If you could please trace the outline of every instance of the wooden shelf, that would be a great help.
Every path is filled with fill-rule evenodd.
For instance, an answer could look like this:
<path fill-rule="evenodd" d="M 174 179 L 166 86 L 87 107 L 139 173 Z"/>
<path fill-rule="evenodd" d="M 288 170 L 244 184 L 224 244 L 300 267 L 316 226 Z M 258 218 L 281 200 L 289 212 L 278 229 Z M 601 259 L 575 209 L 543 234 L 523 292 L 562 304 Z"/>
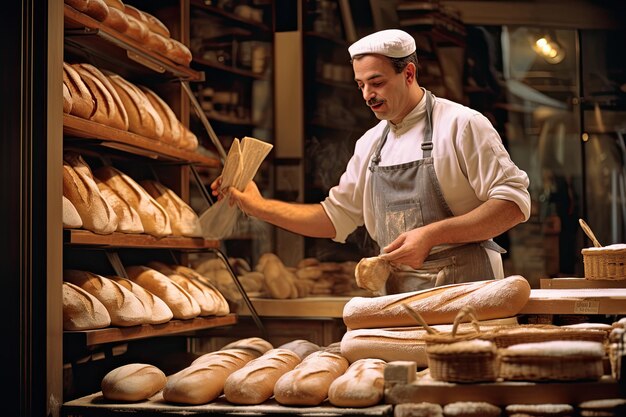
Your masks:
<path fill-rule="evenodd" d="M 590 280 L 583 278 L 544 278 L 540 279 L 540 289 L 574 289 L 597 288 L 626 288 L 626 280 Z"/>
<path fill-rule="evenodd" d="M 167 237 L 159 238 L 145 234 L 128 234 L 115 232 L 107 235 L 100 235 L 87 230 L 78 229 L 66 230 L 64 232 L 64 243 L 72 245 L 95 246 L 125 248 L 144 248 L 151 249 L 161 248 L 182 250 L 209 249 L 215 249 L 220 247 L 220 242 L 201 238 L 177 237 Z"/>
<path fill-rule="evenodd" d="M 161 159 L 205 165 L 211 167 L 221 167 L 219 160 L 191 151 L 181 149 L 163 142 L 118 129 L 68 114 L 64 114 L 63 118 L 64 136 L 91 142 L 99 145 L 124 151 L 130 153 L 144 156 L 154 159 Z"/>
<path fill-rule="evenodd" d="M 187 320 L 172 320 L 166 323 L 154 325 L 149 324 L 127 327 L 111 327 L 100 329 L 80 331 L 64 331 L 64 344 L 70 344 L 75 347 L 78 346 L 93 346 L 108 343 L 119 342 L 188 332 L 209 329 L 217 327 L 233 325 L 237 323 L 237 314 L 229 314 L 225 316 L 198 317 Z"/>
<path fill-rule="evenodd" d="M 626 314 L 626 288 L 608 288 L 600 289 L 595 288 L 591 289 L 533 289 L 528 302 L 519 314 L 581 314 L 585 315 L 606 314 Z"/>
<path fill-rule="evenodd" d="M 256 73 L 249 70 L 242 69 L 222 64 L 208 60 L 200 58 L 194 58 L 191 64 L 195 67 L 201 67 L 204 69 L 211 69 L 229 73 L 254 79 L 258 79 L 262 80 L 267 79 L 267 75 L 263 73 Z"/>
<path fill-rule="evenodd" d="M 162 55 L 147 49 L 139 42 L 120 33 L 113 29 L 65 4 L 64 9 L 65 37 L 65 47 L 80 55 L 95 57 L 114 64 L 114 69 L 125 76 L 124 68 L 129 69 L 136 75 L 140 74 L 192 81 L 200 81 L 204 80 L 204 74 L 182 65 L 175 63 Z"/>
<path fill-rule="evenodd" d="M 250 29 L 253 29 L 257 31 L 263 32 L 269 35 L 271 33 L 271 29 L 263 23 L 253 20 L 243 18 L 234 13 L 228 12 L 222 8 L 206 4 L 201 0 L 191 0 L 190 5 L 192 8 L 225 18 L 238 25 L 242 25 Z"/>

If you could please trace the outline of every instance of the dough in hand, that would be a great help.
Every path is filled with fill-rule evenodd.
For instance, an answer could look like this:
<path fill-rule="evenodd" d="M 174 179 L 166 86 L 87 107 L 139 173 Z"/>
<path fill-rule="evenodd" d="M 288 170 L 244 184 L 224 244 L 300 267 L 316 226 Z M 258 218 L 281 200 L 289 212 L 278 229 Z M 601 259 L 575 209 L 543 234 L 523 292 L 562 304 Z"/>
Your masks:
<path fill-rule="evenodd" d="M 391 264 L 387 261 L 377 256 L 376 257 L 362 258 L 357 265 L 355 271 L 356 284 L 361 288 L 369 290 L 377 294 L 383 294 L 386 282 L 392 270 Z"/>

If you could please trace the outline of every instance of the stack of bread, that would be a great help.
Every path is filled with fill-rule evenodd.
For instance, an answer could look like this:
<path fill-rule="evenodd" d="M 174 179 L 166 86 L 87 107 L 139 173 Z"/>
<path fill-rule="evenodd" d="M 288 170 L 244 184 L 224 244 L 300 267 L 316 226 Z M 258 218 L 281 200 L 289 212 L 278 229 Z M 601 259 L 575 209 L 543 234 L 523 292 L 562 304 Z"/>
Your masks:
<path fill-rule="evenodd" d="M 137 86 L 115 73 L 102 71 L 92 65 L 85 63 L 68 64 L 64 62 L 63 81 L 63 108 L 65 113 L 89 120 L 121 130 L 130 132 L 180 148 L 192 151 L 198 148 L 198 139 L 188 128 L 181 123 L 174 112 L 168 104 L 152 90 L 144 86 Z"/>
<path fill-rule="evenodd" d="M 128 233 L 145 233 L 159 237 L 171 235 L 177 236 L 198 237 L 202 235 L 198 217 L 191 207 L 170 189 L 156 181 L 142 181 L 141 185 L 125 174 L 110 166 L 102 166 L 93 173 L 83 158 L 78 154 L 69 151 L 64 154 L 63 189 L 63 227 L 72 228 L 82 227 L 95 233 L 108 234 L 115 232 Z"/>
<path fill-rule="evenodd" d="M 91 272 L 76 270 L 68 270 L 64 271 L 63 306 L 64 330 L 89 330 L 110 326 L 125 327 L 146 324 L 159 324 L 167 322 L 172 319 L 188 319 L 200 316 L 222 316 L 230 313 L 228 305 L 217 289 L 205 285 L 191 278 L 183 277 L 173 273 L 169 276 L 147 266 L 132 266 L 127 268 L 129 279 L 116 276 L 105 277 Z M 168 267 L 155 261 L 150 265 L 170 271 Z"/>

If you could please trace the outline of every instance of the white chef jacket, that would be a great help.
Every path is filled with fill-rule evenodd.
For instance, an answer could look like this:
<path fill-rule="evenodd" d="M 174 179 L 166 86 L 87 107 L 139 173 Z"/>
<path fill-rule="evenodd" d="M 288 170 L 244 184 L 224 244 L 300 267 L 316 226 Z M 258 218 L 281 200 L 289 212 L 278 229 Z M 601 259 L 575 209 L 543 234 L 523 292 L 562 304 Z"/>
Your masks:
<path fill-rule="evenodd" d="M 524 215 L 524 222 L 529 218 L 530 210 L 529 180 L 527 174 L 515 165 L 503 145 L 500 137 L 488 119 L 478 112 L 460 104 L 441 98 L 435 98 L 433 113 L 433 147 L 434 169 L 446 201 L 455 216 L 467 213 L 489 199 L 500 199 L 516 202 Z M 338 184 L 330 190 L 329 195 L 321 204 L 335 227 L 336 235 L 333 240 L 344 243 L 348 235 L 358 227 L 364 224 L 372 238 L 376 238 L 375 219 L 371 195 L 371 182 L 369 167 L 376 147 L 386 124 L 390 124 L 389 135 L 381 153 L 381 166 L 389 166 L 414 161 L 423 157 L 421 148 L 426 122 L 425 100 L 423 98 L 412 111 L 397 125 L 384 120 L 369 130 L 357 141 L 354 152 Z"/>

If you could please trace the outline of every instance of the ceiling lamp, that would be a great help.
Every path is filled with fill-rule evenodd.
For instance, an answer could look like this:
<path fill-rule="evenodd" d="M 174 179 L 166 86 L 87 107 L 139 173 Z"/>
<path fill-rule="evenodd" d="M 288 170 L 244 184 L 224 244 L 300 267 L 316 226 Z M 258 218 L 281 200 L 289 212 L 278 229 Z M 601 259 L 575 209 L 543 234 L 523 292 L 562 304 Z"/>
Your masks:
<path fill-rule="evenodd" d="M 565 56 L 565 51 L 563 47 L 554 39 L 554 40 L 548 35 L 542 35 L 535 39 L 532 46 L 536 53 L 545 59 L 548 63 L 555 64 L 562 62 Z"/>

